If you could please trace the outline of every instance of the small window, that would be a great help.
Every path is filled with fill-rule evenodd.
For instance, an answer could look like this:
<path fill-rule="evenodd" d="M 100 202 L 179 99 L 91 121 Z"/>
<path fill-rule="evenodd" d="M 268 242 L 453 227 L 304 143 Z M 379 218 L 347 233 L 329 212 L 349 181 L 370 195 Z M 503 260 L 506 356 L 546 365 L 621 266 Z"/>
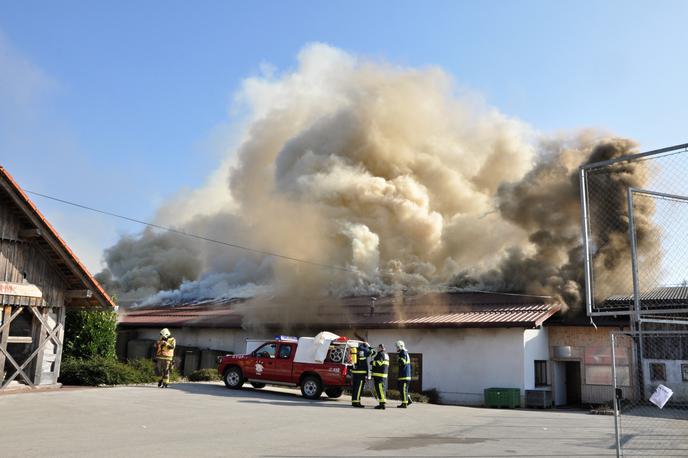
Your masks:
<path fill-rule="evenodd" d="M 268 358 L 275 358 L 276 344 L 274 343 L 269 343 L 262 346 L 256 350 L 256 355 L 257 357 Z"/>
<path fill-rule="evenodd" d="M 548 381 L 547 372 L 547 361 L 543 360 L 534 360 L 535 378 L 535 387 L 547 386 L 549 385 Z"/>
<path fill-rule="evenodd" d="M 688 364 L 683 364 L 681 365 L 682 377 L 682 381 L 688 381 Z"/>
<path fill-rule="evenodd" d="M 282 359 L 287 359 L 291 356 L 292 349 L 291 345 L 288 345 L 284 344 L 280 346 L 279 354 L 279 358 Z"/>
<path fill-rule="evenodd" d="M 651 381 L 666 381 L 666 368 L 664 363 L 650 363 L 650 373 Z"/>

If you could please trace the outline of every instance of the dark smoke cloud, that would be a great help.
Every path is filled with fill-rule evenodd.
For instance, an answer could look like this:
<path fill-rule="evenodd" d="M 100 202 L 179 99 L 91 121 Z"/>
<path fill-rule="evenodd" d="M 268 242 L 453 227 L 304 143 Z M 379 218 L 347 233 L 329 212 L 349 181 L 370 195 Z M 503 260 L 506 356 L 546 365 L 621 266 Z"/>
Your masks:
<path fill-rule="evenodd" d="M 183 281 L 197 279 L 201 271 L 201 263 L 194 242 L 185 237 L 169 233 L 157 233 L 151 229 L 147 229 L 138 236 L 124 236 L 112 247 L 104 251 L 104 259 L 108 267 L 98 274 L 97 278 L 106 289 L 117 296 L 118 300 L 125 302 L 153 295 L 159 291 L 177 288 Z"/>
<path fill-rule="evenodd" d="M 568 304 L 575 313 L 581 309 L 584 284 L 579 175 L 578 168 L 581 164 L 592 163 L 620 157 L 637 152 L 635 143 L 631 140 L 617 138 L 598 140 L 581 137 L 573 142 L 549 144 L 541 161 L 521 181 L 501 185 L 497 194 L 501 216 L 528 232 L 529 247 L 512 247 L 499 267 L 481 275 L 479 280 L 486 288 L 500 291 L 552 295 Z M 626 189 L 630 186 L 642 188 L 649 176 L 646 163 L 619 163 L 608 169 L 597 181 L 602 187 L 595 188 L 596 198 L 591 199 L 591 219 L 594 223 L 594 243 L 597 248 L 593 258 L 595 270 L 599 275 L 597 282 L 603 285 L 598 292 L 602 298 L 612 294 L 613 288 L 629 291 L 631 278 L 630 274 L 631 254 L 628 239 L 628 216 Z M 645 250 L 658 250 L 659 246 L 651 246 L 656 238 L 646 236 L 656 230 L 643 215 L 649 216 L 653 210 L 652 204 L 635 209 L 640 216 L 638 228 L 639 242 Z"/>

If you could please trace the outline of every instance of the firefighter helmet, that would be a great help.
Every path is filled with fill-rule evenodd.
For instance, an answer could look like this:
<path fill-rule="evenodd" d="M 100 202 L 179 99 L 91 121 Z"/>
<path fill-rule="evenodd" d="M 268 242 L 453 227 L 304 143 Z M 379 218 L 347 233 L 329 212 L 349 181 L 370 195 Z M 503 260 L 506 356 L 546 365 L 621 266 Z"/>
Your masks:
<path fill-rule="evenodd" d="M 403 341 L 401 340 L 399 340 L 395 342 L 395 344 L 397 348 L 397 350 L 405 350 L 405 345 Z"/>
<path fill-rule="evenodd" d="M 160 335 L 164 338 L 168 338 L 172 335 L 171 334 L 169 330 L 170 329 L 165 328 L 160 331 Z"/>

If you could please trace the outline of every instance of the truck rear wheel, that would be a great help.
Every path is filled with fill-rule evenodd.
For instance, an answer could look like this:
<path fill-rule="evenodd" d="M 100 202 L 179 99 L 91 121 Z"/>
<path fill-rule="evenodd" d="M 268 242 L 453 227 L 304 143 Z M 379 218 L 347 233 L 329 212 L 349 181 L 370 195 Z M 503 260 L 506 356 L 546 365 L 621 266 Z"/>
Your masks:
<path fill-rule="evenodd" d="M 341 397 L 343 393 L 343 389 L 341 388 L 328 388 L 324 390 L 328 398 L 337 398 Z"/>
<path fill-rule="evenodd" d="M 318 377 L 309 375 L 302 380 L 301 387 L 302 394 L 305 398 L 310 399 L 317 399 L 321 396 L 323 389 L 321 380 Z"/>
<path fill-rule="evenodd" d="M 251 385 L 255 388 L 260 389 L 265 387 L 266 385 L 265 383 L 255 382 L 251 382 Z"/>
<path fill-rule="evenodd" d="M 230 367 L 225 371 L 223 379 L 226 386 L 231 389 L 237 389 L 241 388 L 244 382 L 243 375 L 240 368 L 236 367 Z"/>

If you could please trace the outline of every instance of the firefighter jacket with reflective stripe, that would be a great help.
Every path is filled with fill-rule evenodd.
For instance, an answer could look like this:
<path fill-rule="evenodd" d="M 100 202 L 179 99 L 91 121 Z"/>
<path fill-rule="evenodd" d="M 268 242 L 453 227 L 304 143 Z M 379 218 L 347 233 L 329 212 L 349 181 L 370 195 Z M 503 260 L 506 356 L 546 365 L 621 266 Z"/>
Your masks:
<path fill-rule="evenodd" d="M 175 338 L 171 337 L 165 340 L 161 338 L 156 342 L 155 347 L 155 355 L 157 359 L 168 360 L 173 360 L 174 350 L 176 346 Z"/>
<path fill-rule="evenodd" d="M 368 374 L 368 364 L 367 359 L 370 353 L 367 347 L 361 347 L 357 348 L 352 348 L 352 361 L 353 365 L 352 374 Z"/>
<path fill-rule="evenodd" d="M 373 351 L 372 372 L 373 377 L 387 378 L 388 374 L 389 362 L 389 357 L 387 353 L 383 351 L 381 352 Z"/>
<path fill-rule="evenodd" d="M 398 353 L 398 380 L 400 381 L 411 380 L 412 373 L 411 366 L 410 356 L 406 350 L 400 350 Z"/>

